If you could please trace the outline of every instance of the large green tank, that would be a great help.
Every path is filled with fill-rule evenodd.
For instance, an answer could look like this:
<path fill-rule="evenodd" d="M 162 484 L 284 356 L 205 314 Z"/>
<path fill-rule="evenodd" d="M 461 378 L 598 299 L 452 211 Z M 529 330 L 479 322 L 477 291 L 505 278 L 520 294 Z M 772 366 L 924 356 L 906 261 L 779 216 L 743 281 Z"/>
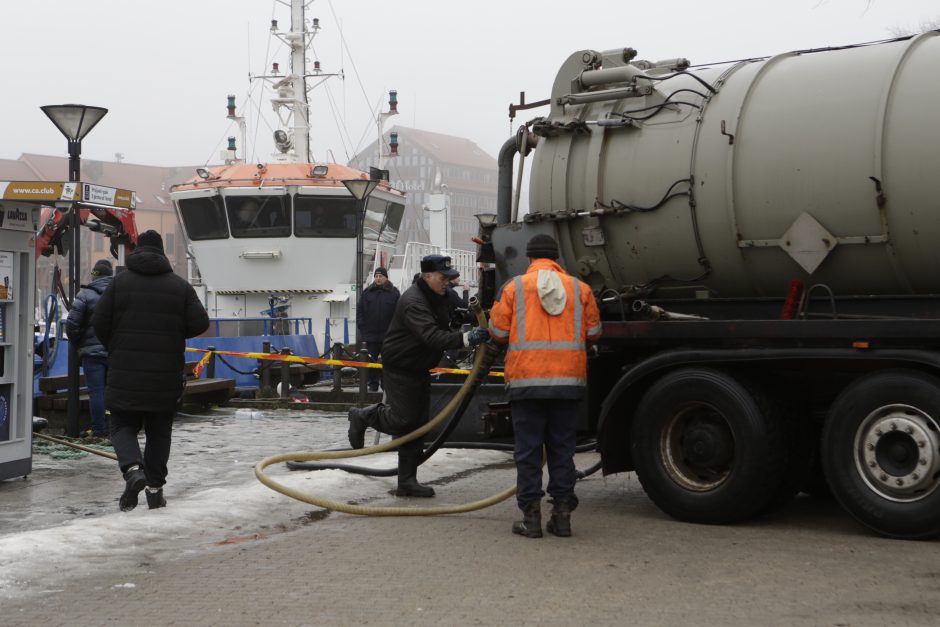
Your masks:
<path fill-rule="evenodd" d="M 695 290 L 700 297 L 778 296 L 785 292 L 792 278 L 829 285 L 837 294 L 879 294 L 940 293 L 940 84 L 935 75 L 940 63 L 940 31 L 884 43 L 788 53 L 769 58 L 691 67 L 683 58 L 653 63 L 635 60 L 633 50 L 576 52 L 562 65 L 552 89 L 550 115 L 531 126 L 539 142 L 532 158 L 528 226 L 515 230 L 518 251 L 523 233 L 551 231 L 560 239 L 564 264 L 598 289 L 648 285 Z M 514 267 L 524 260 L 502 260 Z"/>

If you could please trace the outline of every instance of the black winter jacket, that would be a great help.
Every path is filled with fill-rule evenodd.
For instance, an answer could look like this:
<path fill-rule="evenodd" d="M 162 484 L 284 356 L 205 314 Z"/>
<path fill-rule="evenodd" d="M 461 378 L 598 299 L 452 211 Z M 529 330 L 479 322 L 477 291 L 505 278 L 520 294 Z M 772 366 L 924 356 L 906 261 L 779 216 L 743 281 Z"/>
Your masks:
<path fill-rule="evenodd" d="M 93 314 L 101 295 L 110 285 L 113 280 L 113 276 L 102 276 L 96 278 L 88 285 L 83 287 L 76 296 L 73 305 L 68 314 L 65 329 L 69 342 L 74 343 L 78 348 L 79 357 L 97 357 L 104 358 L 108 356 L 106 349 L 96 335 L 91 320 Z"/>
<path fill-rule="evenodd" d="M 450 307 L 447 296 L 435 294 L 421 278 L 404 292 L 399 300 L 382 347 L 383 363 L 386 368 L 424 374 L 440 362 L 444 350 L 458 348 L 464 346 L 461 332 L 448 330 Z"/>
<path fill-rule="evenodd" d="M 388 281 L 380 287 L 373 283 L 362 292 L 357 312 L 357 328 L 359 332 L 357 340 L 368 342 L 382 342 L 394 315 L 396 306 L 400 296 L 399 290 Z"/>
<path fill-rule="evenodd" d="M 209 327 L 208 315 L 191 285 L 173 272 L 169 262 L 160 249 L 143 245 L 127 256 L 127 270 L 116 276 L 110 288 L 103 293 L 92 318 L 95 332 L 110 354 L 105 394 L 106 405 L 110 410 L 173 412 L 182 394 L 185 339 L 199 335 Z"/>

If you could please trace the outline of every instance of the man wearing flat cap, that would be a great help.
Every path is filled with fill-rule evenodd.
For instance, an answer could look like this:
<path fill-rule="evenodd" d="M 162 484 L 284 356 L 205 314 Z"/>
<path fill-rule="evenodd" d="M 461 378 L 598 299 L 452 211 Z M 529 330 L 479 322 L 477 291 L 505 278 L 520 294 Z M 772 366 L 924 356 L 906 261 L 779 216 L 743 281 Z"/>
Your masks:
<path fill-rule="evenodd" d="M 460 275 L 451 265 L 450 257 L 429 254 L 421 260 L 421 275 L 400 297 L 383 344 L 383 383 L 387 402 L 350 410 L 348 438 L 353 448 L 362 448 L 367 427 L 398 437 L 411 432 L 429 422 L 430 380 L 429 370 L 437 366 L 445 350 L 476 344 L 488 338 L 486 330 L 479 329 L 465 333 L 449 330 L 450 307 L 446 291 L 451 280 Z M 399 447 L 397 496 L 434 497 L 434 488 L 418 483 L 416 474 L 423 452 L 423 442 L 418 439 Z"/>
<path fill-rule="evenodd" d="M 374 281 L 362 292 L 357 310 L 357 341 L 365 343 L 367 351 L 373 361 L 377 360 L 382 352 L 382 346 L 400 296 L 400 292 L 389 280 L 386 268 L 379 266 L 374 273 Z M 368 371 L 368 387 L 370 391 L 378 391 L 381 379 L 381 369 L 371 368 Z"/>

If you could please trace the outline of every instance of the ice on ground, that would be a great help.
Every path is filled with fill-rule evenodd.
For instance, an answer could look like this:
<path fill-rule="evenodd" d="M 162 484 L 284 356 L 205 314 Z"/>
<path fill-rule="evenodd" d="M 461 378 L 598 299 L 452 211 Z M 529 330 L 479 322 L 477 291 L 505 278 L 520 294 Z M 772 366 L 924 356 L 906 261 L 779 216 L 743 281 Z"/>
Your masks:
<path fill-rule="evenodd" d="M 104 570 L 140 566 L 182 554 L 213 550 L 244 537 L 261 538 L 268 534 L 295 528 L 310 518 L 311 505 L 288 498 L 264 486 L 254 476 L 254 465 L 263 458 L 280 453 L 345 447 L 348 423 L 344 414 L 290 411 L 261 412 L 241 409 L 215 412 L 202 416 L 183 415 L 175 423 L 166 494 L 168 508 L 148 510 L 144 492 L 135 511 L 119 512 L 117 500 L 125 484 L 114 461 L 101 457 L 61 460 L 34 455 L 34 471 L 28 480 L 0 482 L 0 599 L 53 591 L 58 581 Z M 292 472 L 282 465 L 270 466 L 265 473 L 288 487 L 338 501 L 384 496 L 394 486 L 395 477 L 365 477 L 336 470 Z M 488 451 L 443 450 L 422 466 L 422 480 L 431 480 L 488 464 L 510 461 L 508 453 Z M 350 460 L 354 464 L 385 469 L 398 463 L 394 452 Z"/>

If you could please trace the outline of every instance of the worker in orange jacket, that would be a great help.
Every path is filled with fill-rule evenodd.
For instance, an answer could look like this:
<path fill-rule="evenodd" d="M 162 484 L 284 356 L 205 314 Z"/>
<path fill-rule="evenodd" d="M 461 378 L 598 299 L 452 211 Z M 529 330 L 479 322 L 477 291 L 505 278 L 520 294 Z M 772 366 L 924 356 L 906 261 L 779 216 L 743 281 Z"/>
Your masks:
<path fill-rule="evenodd" d="M 553 510 L 546 530 L 558 536 L 571 536 L 570 515 L 579 502 L 574 492 L 576 473 L 573 457 L 575 452 L 577 413 L 587 382 L 587 344 L 598 339 L 602 331 L 598 308 L 589 286 L 568 274 L 557 264 L 558 245 L 550 235 L 539 234 L 531 238 L 526 249 L 530 264 L 525 273 L 508 282 L 490 312 L 490 333 L 493 341 L 508 344 L 505 366 L 505 380 L 511 407 L 515 441 L 514 457 L 517 469 L 517 502 L 524 518 L 511 526 L 514 533 L 533 538 L 542 537 L 540 502 L 545 493 L 542 489 L 542 448 L 546 447 L 549 478 L 547 490 L 553 501 Z"/>

